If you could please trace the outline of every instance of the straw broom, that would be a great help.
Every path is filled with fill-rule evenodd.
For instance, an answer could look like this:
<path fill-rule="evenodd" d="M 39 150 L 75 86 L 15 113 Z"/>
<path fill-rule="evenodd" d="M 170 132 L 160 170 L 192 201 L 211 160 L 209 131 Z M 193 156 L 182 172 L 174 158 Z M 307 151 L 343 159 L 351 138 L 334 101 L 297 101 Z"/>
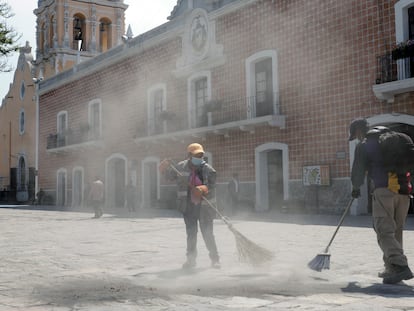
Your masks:
<path fill-rule="evenodd" d="M 226 225 L 233 234 L 235 238 L 239 261 L 255 266 L 260 265 L 273 259 L 274 253 L 257 244 L 250 240 L 238 231 L 234 227 L 231 223 L 228 218 L 222 215 L 215 204 L 214 204 L 204 196 L 202 198 L 217 214 Z M 178 175 L 182 176 L 181 172 L 173 165 L 171 163 L 170 166 Z"/>
<path fill-rule="evenodd" d="M 313 270 L 320 272 L 324 269 L 330 269 L 330 259 L 329 248 L 331 245 L 333 241 L 349 210 L 354 200 L 354 198 L 352 198 L 349 203 L 340 219 L 339 223 L 336 228 L 336 229 L 327 246 L 324 251 L 324 252 L 317 254 L 317 256 L 308 263 L 308 267 Z"/>

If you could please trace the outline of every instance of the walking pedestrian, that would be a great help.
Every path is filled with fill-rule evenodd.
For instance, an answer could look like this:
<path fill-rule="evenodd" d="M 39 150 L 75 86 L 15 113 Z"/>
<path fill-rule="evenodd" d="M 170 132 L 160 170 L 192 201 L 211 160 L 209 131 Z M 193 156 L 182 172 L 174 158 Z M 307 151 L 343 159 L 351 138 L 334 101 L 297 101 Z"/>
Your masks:
<path fill-rule="evenodd" d="M 132 212 L 136 210 L 137 200 L 137 190 L 135 186 L 133 184 L 132 180 L 130 180 L 126 188 L 126 205 L 128 209 L 129 212 Z"/>
<path fill-rule="evenodd" d="M 409 196 L 410 182 L 405 176 L 401 177 L 390 171 L 384 166 L 383 159 L 384 158 L 379 141 L 379 136 L 388 129 L 384 127 L 375 127 L 370 130 L 366 119 L 359 118 L 352 121 L 350 125 L 350 135 L 349 140 L 359 139 L 359 142 L 355 149 L 354 158 L 351 175 L 352 189 L 352 197 L 356 198 L 360 197 L 360 188 L 364 182 L 366 172 L 372 189 L 372 209 L 373 221 L 378 243 L 383 253 L 383 260 L 385 268 L 384 272 L 379 273 L 378 276 L 383 278 L 383 283 L 388 284 L 394 284 L 414 277 L 408 265 L 408 262 L 403 250 L 403 241 L 402 234 L 408 211 L 410 198 Z M 403 163 L 404 159 L 399 159 Z"/>
<path fill-rule="evenodd" d="M 99 177 L 100 176 L 96 176 L 90 188 L 89 197 L 89 201 L 93 208 L 95 213 L 94 218 L 100 218 L 103 214 L 103 206 L 102 208 L 104 201 L 104 184 Z"/>
<path fill-rule="evenodd" d="M 204 153 L 203 146 L 197 143 L 193 143 L 187 146 L 187 158 L 177 164 L 174 164 L 168 159 L 162 161 L 159 168 L 166 178 L 177 182 L 177 208 L 182 212 L 186 228 L 187 240 L 187 259 L 183 266 L 184 270 L 196 267 L 197 249 L 197 241 L 198 223 L 204 241 L 209 253 L 212 268 L 221 268 L 217 248 L 213 231 L 213 223 L 216 213 L 210 206 L 203 201 L 204 196 L 211 202 L 215 202 L 216 170 L 203 159 Z M 175 169 L 170 166 L 174 165 Z"/>

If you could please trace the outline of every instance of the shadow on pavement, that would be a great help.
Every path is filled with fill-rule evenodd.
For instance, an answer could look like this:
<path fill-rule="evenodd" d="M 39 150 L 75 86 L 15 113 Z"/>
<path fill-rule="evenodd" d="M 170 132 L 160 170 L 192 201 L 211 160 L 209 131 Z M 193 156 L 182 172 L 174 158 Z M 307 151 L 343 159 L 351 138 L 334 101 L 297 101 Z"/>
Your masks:
<path fill-rule="evenodd" d="M 136 285 L 126 279 L 109 277 L 95 276 L 83 276 L 78 278 L 66 279 L 57 283 L 43 286 L 37 286 L 32 295 L 50 305 L 63 306 L 75 309 L 77 306 L 115 301 L 116 302 L 134 301 L 136 302 L 145 299 L 150 299 L 156 297 L 160 297 L 160 293 L 156 292 L 154 288 Z"/>
<path fill-rule="evenodd" d="M 391 285 L 379 283 L 376 283 L 366 287 L 362 287 L 361 285 L 356 282 L 352 282 L 348 284 L 348 286 L 342 289 L 343 292 L 350 293 L 360 293 L 368 295 L 378 295 L 387 297 L 391 296 L 396 297 L 414 297 L 414 290 L 413 286 L 410 286 L 402 282 L 397 284 Z"/>

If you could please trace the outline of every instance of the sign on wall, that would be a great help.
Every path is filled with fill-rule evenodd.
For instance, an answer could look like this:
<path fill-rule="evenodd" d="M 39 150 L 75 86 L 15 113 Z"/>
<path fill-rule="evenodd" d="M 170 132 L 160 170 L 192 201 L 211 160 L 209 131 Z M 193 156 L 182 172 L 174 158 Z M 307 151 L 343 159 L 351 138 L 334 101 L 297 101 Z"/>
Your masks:
<path fill-rule="evenodd" d="M 303 169 L 303 184 L 306 186 L 316 185 L 319 186 L 329 186 L 330 184 L 330 177 L 329 166 L 327 165 L 316 165 L 312 166 L 304 166 Z"/>

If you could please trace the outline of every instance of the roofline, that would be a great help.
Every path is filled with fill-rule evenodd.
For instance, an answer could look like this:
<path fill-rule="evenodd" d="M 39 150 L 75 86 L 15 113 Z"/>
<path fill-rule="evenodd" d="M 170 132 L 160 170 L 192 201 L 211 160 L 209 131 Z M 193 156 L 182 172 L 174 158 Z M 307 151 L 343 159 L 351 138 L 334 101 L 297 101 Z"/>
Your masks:
<path fill-rule="evenodd" d="M 121 62 L 126 59 L 162 43 L 178 37 L 184 32 L 185 20 L 185 16 L 184 15 L 167 22 L 129 40 L 124 44 L 115 47 L 93 58 L 80 63 L 71 68 L 56 75 L 40 82 L 39 87 L 39 95 L 43 95 L 50 91 L 69 83 L 73 82 L 86 75 L 90 75 L 107 67 Z M 213 20 L 247 6 L 261 0 L 245 0 L 231 3 L 221 8 L 209 13 L 209 15 Z"/>

